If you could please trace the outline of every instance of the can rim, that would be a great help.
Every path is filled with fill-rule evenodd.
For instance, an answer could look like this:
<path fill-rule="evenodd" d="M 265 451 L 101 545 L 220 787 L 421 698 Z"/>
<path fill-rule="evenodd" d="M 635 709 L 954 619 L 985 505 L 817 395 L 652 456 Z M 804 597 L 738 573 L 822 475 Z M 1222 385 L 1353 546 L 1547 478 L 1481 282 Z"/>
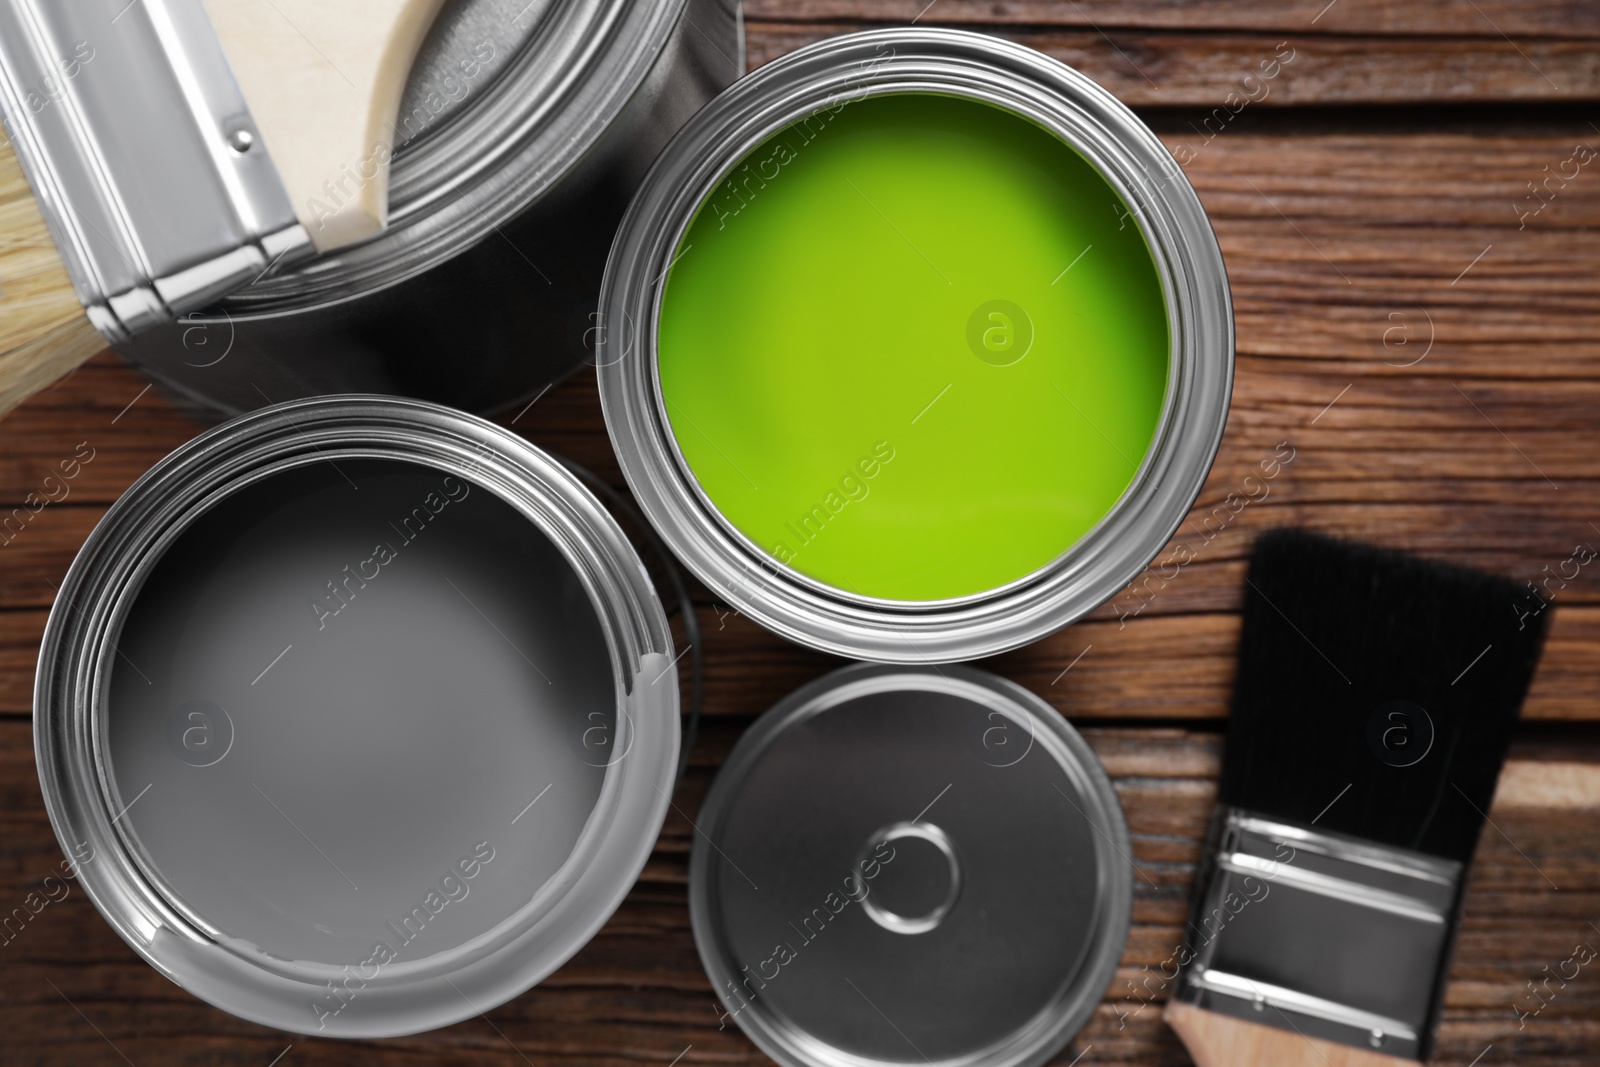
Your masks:
<path fill-rule="evenodd" d="M 202 434 L 165 457 L 123 494 L 91 532 L 64 579 L 47 621 L 35 684 L 35 754 L 46 810 L 65 854 L 82 858 L 75 872 L 90 899 L 123 940 L 167 977 L 202 999 L 243 1018 L 290 1031 L 342 1037 L 399 1036 L 458 1022 L 518 995 L 560 966 L 598 931 L 634 884 L 664 820 L 679 754 L 678 690 L 667 618 L 642 564 L 614 519 L 558 461 L 497 425 L 435 404 L 381 396 L 334 396 L 285 403 L 242 416 Z M 469 942 L 422 960 L 390 964 L 361 987 L 362 1011 L 337 1015 L 318 1028 L 308 1007 L 346 970 L 331 964 L 281 960 L 212 928 L 173 892 L 118 819 L 125 800 L 115 795 L 105 745 L 108 686 L 117 635 L 147 575 L 173 540 L 222 498 L 281 471 L 342 458 L 378 458 L 414 463 L 466 478 L 513 507 L 549 538 L 581 581 L 605 634 L 616 688 L 618 750 L 628 754 L 607 766 L 596 802 L 564 865 L 511 915 Z"/>
<path fill-rule="evenodd" d="M 671 38 L 689 0 L 565 0 L 552 20 L 523 44 L 516 58 L 483 94 L 438 128 L 396 150 L 391 172 L 391 209 L 388 229 L 370 240 L 262 278 L 225 299 L 220 306 L 232 319 L 304 311 L 353 299 L 421 274 L 492 234 L 579 165 L 644 82 Z"/>
<path fill-rule="evenodd" d="M 1206 479 L 1226 422 L 1234 359 L 1231 304 L 1221 252 L 1198 198 L 1165 146 L 1124 105 L 1083 75 L 1024 46 L 961 30 L 892 29 L 835 37 L 784 56 L 732 86 L 686 124 L 653 165 L 618 230 L 602 287 L 597 368 L 603 411 L 623 472 L 650 520 L 702 581 L 740 611 L 793 640 L 828 652 L 887 662 L 938 662 L 974 658 L 1017 647 L 1074 621 L 1108 599 L 1144 568 L 1183 521 Z M 825 107 L 838 108 L 863 97 L 906 92 L 946 94 L 996 104 L 1048 129 L 1082 154 L 1122 196 L 1142 230 L 1164 289 L 1170 340 L 1167 389 L 1156 435 L 1123 496 L 1086 534 L 1045 567 L 995 589 L 941 601 L 900 601 L 862 596 L 827 585 L 777 562 L 720 516 L 681 457 L 665 411 L 657 373 L 656 330 L 664 281 L 684 232 L 716 184 L 768 136 Z"/>
<path fill-rule="evenodd" d="M 959 664 L 942 667 L 858 663 L 830 672 L 784 697 L 745 731 L 720 769 L 697 816 L 701 831 L 692 844 L 689 875 L 691 924 L 698 954 L 723 1007 L 762 1051 L 785 1067 L 805 1067 L 848 1062 L 870 1067 L 876 1060 L 824 1058 L 822 1051 L 838 1052 L 762 1008 L 760 999 L 742 1006 L 731 1000 L 715 976 L 739 974 L 723 951 L 710 877 L 722 821 L 735 805 L 739 787 L 766 749 L 789 729 L 841 703 L 868 695 L 909 689 L 960 694 L 1012 718 L 1022 716 L 1036 731 L 1029 736 L 1045 740 L 1055 760 L 1079 787 L 1094 834 L 1100 908 L 1069 991 L 1079 994 L 1071 1009 L 1051 1017 L 1052 1004 L 1000 1047 L 992 1046 L 959 1058 L 938 1060 L 939 1067 L 1033 1067 L 1046 1062 L 1087 1023 L 1113 979 L 1131 929 L 1133 884 L 1132 842 L 1118 796 L 1099 759 L 1078 731 L 1044 699 L 1004 677 Z"/>

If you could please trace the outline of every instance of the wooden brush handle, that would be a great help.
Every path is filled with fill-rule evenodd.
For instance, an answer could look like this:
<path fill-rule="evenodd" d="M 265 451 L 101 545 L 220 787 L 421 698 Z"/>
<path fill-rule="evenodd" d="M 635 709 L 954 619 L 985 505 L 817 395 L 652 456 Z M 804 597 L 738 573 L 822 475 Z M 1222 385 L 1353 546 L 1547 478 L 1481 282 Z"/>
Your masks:
<path fill-rule="evenodd" d="M 363 240 L 382 230 L 387 218 L 389 159 L 395 146 L 398 107 L 414 58 L 444 0 L 204 0 L 204 4 L 271 158 L 288 191 L 295 213 L 320 251 Z"/>
<path fill-rule="evenodd" d="M 1164 1015 L 1166 1022 L 1178 1034 L 1198 1067 L 1409 1067 L 1415 1067 L 1415 1061 L 1390 1056 L 1235 1018 L 1174 1001 L 1168 1003 Z"/>

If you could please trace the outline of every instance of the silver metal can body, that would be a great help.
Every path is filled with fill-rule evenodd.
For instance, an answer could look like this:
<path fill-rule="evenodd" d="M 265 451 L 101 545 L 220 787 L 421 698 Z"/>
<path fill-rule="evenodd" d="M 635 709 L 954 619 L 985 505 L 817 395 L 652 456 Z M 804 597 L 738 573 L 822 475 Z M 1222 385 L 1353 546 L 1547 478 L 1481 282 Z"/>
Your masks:
<path fill-rule="evenodd" d="M 681 558 L 718 597 L 780 634 L 823 651 L 883 662 L 934 663 L 987 656 L 1032 641 L 1085 615 L 1135 578 L 1179 527 L 1203 485 L 1225 427 L 1234 361 L 1232 309 L 1222 255 L 1200 202 L 1171 155 L 1134 114 L 1088 78 L 1031 49 L 978 34 L 936 28 L 865 32 L 820 42 L 767 65 L 726 91 L 692 119 L 660 155 L 619 229 L 602 292 L 598 375 L 607 424 L 622 468 L 643 509 Z M 1050 564 L 1002 587 L 942 601 L 900 601 L 870 597 L 822 583 L 774 558 L 733 526 L 702 490 L 677 443 L 663 400 L 656 344 L 664 282 L 695 213 L 732 170 L 770 136 L 814 115 L 836 113 L 855 100 L 897 93 L 951 95 L 1005 109 L 1049 131 L 1088 161 L 1123 200 L 1145 237 L 1163 290 L 1170 342 L 1166 391 L 1153 441 L 1122 497 L 1092 529 Z"/>
<path fill-rule="evenodd" d="M 609 243 L 629 198 L 662 144 L 711 96 L 743 73 L 742 20 L 738 0 L 464 0 L 443 10 L 413 69 L 393 137 L 389 229 L 372 241 L 266 275 L 208 310 L 138 335 L 117 350 L 165 385 L 205 406 L 233 413 L 295 398 L 351 391 L 405 395 L 482 413 L 517 404 L 592 357 L 595 301 Z"/>
<path fill-rule="evenodd" d="M 129 945 L 175 983 L 232 1014 L 289 1031 L 343 1037 L 393 1036 L 447 1025 L 509 1000 L 551 973 L 598 931 L 628 891 L 654 846 L 673 786 L 679 746 L 677 682 L 667 621 L 643 567 L 616 523 L 561 464 L 500 428 L 436 405 L 384 397 L 333 397 L 294 402 L 240 417 L 187 443 L 148 472 L 108 511 L 67 573 L 45 632 L 35 689 L 36 758 L 48 814 L 77 877 L 103 916 Z"/>
<path fill-rule="evenodd" d="M 720 1023 L 736 1023 L 764 1052 L 786 1067 L 855 1067 L 926 1062 L 951 1067 L 1034 1067 L 1052 1059 L 1093 1014 L 1115 973 L 1132 920 L 1132 846 L 1116 792 L 1089 745 L 1051 706 L 1012 682 L 968 667 L 856 665 L 827 674 L 787 697 L 757 720 L 734 747 L 701 808 L 690 866 L 690 905 L 697 948 L 724 1010 Z"/>

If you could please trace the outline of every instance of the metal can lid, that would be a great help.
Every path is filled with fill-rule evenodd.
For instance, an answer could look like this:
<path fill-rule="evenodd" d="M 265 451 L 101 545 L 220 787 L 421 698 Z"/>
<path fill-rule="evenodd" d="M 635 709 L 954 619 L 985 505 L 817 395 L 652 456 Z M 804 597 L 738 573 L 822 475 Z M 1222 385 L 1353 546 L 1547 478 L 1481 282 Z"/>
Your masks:
<path fill-rule="evenodd" d="M 453 1023 L 511 999 L 564 963 L 610 917 L 648 857 L 667 807 L 678 753 L 677 687 L 665 614 L 621 529 L 562 465 L 503 429 L 443 407 L 387 397 L 332 397 L 267 408 L 209 431 L 162 460 L 112 507 L 70 568 L 46 629 L 37 682 L 35 727 L 40 779 L 51 820 L 84 888 L 118 934 L 170 979 L 221 1009 L 280 1029 L 340 1037 L 393 1036 Z"/>
<path fill-rule="evenodd" d="M 761 717 L 735 747 L 704 803 L 691 861 L 690 892 L 695 943 L 726 1013 L 770 1056 L 789 1067 L 835 1067 L 914 1062 L 1016 1067 L 1041 1064 L 1068 1042 L 1098 1005 L 1120 958 L 1131 918 L 1131 846 L 1119 802 L 1103 769 L 1083 738 L 1043 700 L 1005 679 L 975 669 L 854 665 L 798 690 Z"/>

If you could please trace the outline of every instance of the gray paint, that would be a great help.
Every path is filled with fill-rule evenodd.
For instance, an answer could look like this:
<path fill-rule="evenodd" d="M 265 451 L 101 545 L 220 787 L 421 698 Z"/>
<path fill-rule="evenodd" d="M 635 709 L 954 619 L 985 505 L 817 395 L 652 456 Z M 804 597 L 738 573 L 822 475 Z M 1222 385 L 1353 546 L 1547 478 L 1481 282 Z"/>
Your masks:
<path fill-rule="evenodd" d="M 502 501 L 453 478 L 464 499 L 449 500 L 438 471 L 390 460 L 301 467 L 243 489 L 200 518 L 172 544 L 146 582 L 120 633 L 107 710 L 113 786 L 124 802 L 151 786 L 124 818 L 156 875 L 211 928 L 282 958 L 354 965 L 368 957 L 379 939 L 400 944 L 393 930 L 459 860 L 486 840 L 494 857 L 443 906 L 401 953 L 409 961 L 457 946 L 494 928 L 550 878 L 569 855 L 599 793 L 604 768 L 581 759 L 572 739 L 613 726 L 615 705 L 606 639 L 577 577 L 549 541 Z M 232 744 L 216 763 L 198 768 L 173 753 L 167 725 L 196 699 L 222 707 L 232 725 Z M 444 505 L 430 521 L 395 530 L 430 494 Z M 394 552 L 388 564 L 377 564 L 377 542 Z M 343 578 L 344 605 L 326 589 Z M 511 822 L 541 792 L 537 806 Z"/>
<path fill-rule="evenodd" d="M 35 745 L 46 810 L 83 888 L 119 936 L 174 982 L 221 1008 L 265 1025 L 325 1036 L 388 1037 L 443 1026 L 506 1002 L 552 972 L 594 935 L 619 904 L 648 857 L 668 805 L 679 751 L 677 678 L 668 624 L 642 565 L 614 520 L 562 465 L 506 430 L 440 406 L 386 397 L 334 397 L 270 407 L 207 432 L 166 457 L 122 495 L 89 537 L 66 576 L 46 627 L 35 688 Z M 326 583 L 347 578 L 346 565 L 360 575 L 334 600 Z"/>

